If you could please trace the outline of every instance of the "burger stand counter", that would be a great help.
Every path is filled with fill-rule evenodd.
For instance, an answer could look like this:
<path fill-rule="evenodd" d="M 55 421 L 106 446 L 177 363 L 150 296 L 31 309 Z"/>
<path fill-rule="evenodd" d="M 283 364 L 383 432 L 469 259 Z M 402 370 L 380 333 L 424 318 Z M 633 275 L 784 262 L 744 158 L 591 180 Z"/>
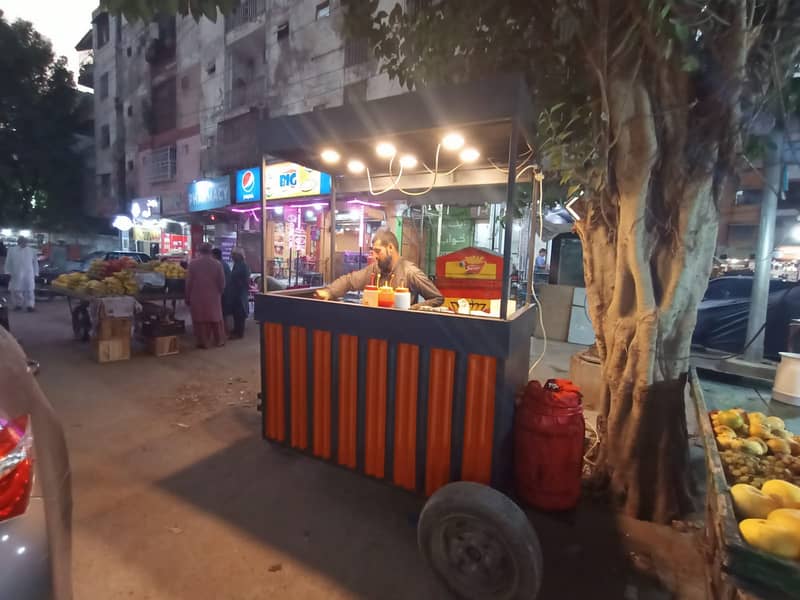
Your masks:
<path fill-rule="evenodd" d="M 507 490 L 511 475 L 512 429 L 515 395 L 527 382 L 531 334 L 536 308 L 527 306 L 505 319 L 436 312 L 383 308 L 313 299 L 313 290 L 295 290 L 257 295 L 254 315 L 261 329 L 263 436 L 269 440 L 426 496 L 451 481 L 468 480 Z"/>

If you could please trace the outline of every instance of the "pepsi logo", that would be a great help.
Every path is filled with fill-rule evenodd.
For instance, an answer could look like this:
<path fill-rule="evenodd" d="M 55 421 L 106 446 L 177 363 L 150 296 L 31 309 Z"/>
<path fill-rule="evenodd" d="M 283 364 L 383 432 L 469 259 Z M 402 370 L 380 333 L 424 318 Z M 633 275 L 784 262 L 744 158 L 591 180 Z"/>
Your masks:
<path fill-rule="evenodd" d="M 242 190 L 246 193 L 250 193 L 254 191 L 256 180 L 254 175 L 251 170 L 247 170 L 242 174 L 241 185 Z"/>

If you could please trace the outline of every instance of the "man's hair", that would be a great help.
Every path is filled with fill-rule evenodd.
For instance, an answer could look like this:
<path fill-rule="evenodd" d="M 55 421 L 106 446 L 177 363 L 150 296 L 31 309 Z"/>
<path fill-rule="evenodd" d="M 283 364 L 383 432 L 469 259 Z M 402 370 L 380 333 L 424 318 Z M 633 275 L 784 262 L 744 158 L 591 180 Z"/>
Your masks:
<path fill-rule="evenodd" d="M 380 242 L 383 246 L 387 247 L 390 245 L 394 246 L 395 249 L 399 250 L 399 243 L 397 238 L 395 234 L 388 230 L 384 229 L 379 229 L 375 234 L 373 240 L 373 244 L 376 242 Z"/>
<path fill-rule="evenodd" d="M 545 253 L 546 253 L 546 249 L 542 248 L 539 251 L 540 254 L 544 252 Z"/>
<path fill-rule="evenodd" d="M 212 250 L 212 248 L 211 244 L 207 243 L 202 243 L 198 246 L 197 253 L 203 255 L 207 255 L 211 254 Z"/>
<path fill-rule="evenodd" d="M 222 260 L 222 253 L 221 249 L 217 248 L 214 248 L 211 253 L 213 257 L 219 260 Z"/>

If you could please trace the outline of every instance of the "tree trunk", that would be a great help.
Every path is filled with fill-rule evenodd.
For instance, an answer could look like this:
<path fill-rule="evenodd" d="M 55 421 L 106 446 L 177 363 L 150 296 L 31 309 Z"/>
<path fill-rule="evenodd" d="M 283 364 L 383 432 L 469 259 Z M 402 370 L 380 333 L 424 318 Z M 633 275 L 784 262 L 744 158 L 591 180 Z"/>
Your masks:
<path fill-rule="evenodd" d="M 611 143 L 608 151 L 609 183 L 605 192 L 592 200 L 577 228 L 583 243 L 588 306 L 594 326 L 605 386 L 601 411 L 599 475 L 627 515 L 666 523 L 692 508 L 688 487 L 688 442 L 684 397 L 692 333 L 696 319 L 696 307 L 708 283 L 716 237 L 717 220 L 711 169 L 693 169 L 684 154 L 687 126 L 685 111 L 673 118 L 662 106 L 664 91 L 657 81 L 658 75 L 639 76 L 634 68 L 631 78 L 608 78 Z M 682 81 L 671 81 L 672 91 L 680 96 Z"/>

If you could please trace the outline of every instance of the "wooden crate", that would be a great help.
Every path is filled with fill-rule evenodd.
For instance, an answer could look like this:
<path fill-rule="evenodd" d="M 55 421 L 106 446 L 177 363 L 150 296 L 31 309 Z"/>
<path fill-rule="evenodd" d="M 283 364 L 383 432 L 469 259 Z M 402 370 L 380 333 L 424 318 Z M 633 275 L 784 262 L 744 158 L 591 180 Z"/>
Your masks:
<path fill-rule="evenodd" d="M 100 363 L 114 362 L 116 361 L 129 360 L 131 356 L 131 341 L 130 337 L 105 340 L 95 339 L 91 342 L 92 354 L 95 360 Z"/>
<path fill-rule="evenodd" d="M 131 337 L 132 319 L 128 318 L 114 318 L 104 317 L 98 322 L 95 339 L 102 340 L 111 340 L 129 338 Z"/>
<path fill-rule="evenodd" d="M 152 337 L 146 338 L 149 352 L 158 357 L 179 354 L 179 340 L 177 336 L 163 336 L 159 337 Z"/>

